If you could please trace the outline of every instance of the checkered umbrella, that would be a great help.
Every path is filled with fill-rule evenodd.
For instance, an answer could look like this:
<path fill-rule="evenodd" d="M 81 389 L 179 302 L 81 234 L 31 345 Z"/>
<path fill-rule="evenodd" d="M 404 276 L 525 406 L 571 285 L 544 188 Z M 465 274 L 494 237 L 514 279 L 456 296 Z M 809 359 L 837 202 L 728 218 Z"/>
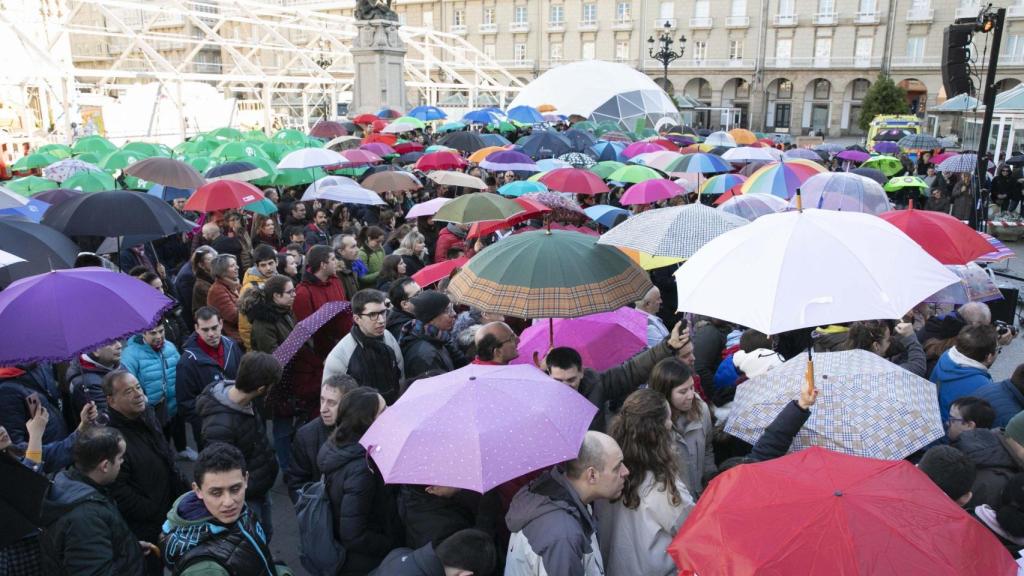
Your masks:
<path fill-rule="evenodd" d="M 795 438 L 790 449 L 794 452 L 813 446 L 857 456 L 893 460 L 902 459 L 944 435 L 935 385 L 868 351 L 850 351 L 815 354 L 815 384 L 819 391 L 817 402 L 811 409 L 811 416 Z M 755 443 L 787 403 L 799 396 L 807 367 L 807 353 L 792 358 L 784 364 L 738 387 L 733 408 L 725 428 L 726 432 L 750 443 Z"/>
<path fill-rule="evenodd" d="M 937 166 L 937 170 L 943 174 L 956 173 L 972 173 L 977 169 L 978 161 L 977 155 L 973 153 L 962 153 L 948 158 L 944 160 Z"/>
<path fill-rule="evenodd" d="M 570 152 L 559 157 L 558 159 L 569 163 L 575 168 L 588 168 L 595 165 L 596 161 L 588 155 L 577 152 Z"/>
<path fill-rule="evenodd" d="M 941 144 L 937 138 L 926 134 L 915 134 L 906 136 L 898 141 L 898 144 L 901 148 L 909 150 L 930 150 L 940 148 Z"/>
<path fill-rule="evenodd" d="M 702 246 L 716 237 L 728 231 L 744 225 L 749 222 L 738 216 L 720 211 L 702 204 L 692 204 L 683 206 L 657 209 L 643 212 L 629 219 L 607 232 L 600 238 L 599 243 L 634 249 L 651 255 L 681 258 L 689 258 Z"/>

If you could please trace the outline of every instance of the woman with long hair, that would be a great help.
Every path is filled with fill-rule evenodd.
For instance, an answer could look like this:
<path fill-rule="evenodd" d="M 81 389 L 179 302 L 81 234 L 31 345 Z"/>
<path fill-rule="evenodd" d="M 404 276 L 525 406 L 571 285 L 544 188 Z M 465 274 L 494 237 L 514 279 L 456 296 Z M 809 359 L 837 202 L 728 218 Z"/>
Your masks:
<path fill-rule="evenodd" d="M 870 320 L 852 323 L 847 334 L 846 349 L 860 349 L 869 351 L 888 360 L 921 377 L 928 377 L 926 352 L 915 334 L 912 324 L 902 322 L 893 326 L 888 320 Z M 895 347 L 893 340 L 897 340 Z"/>
<path fill-rule="evenodd" d="M 654 575 L 667 576 L 676 574 L 676 568 L 665 550 L 693 507 L 693 500 L 680 476 L 679 466 L 673 446 L 671 408 L 663 395 L 652 389 L 641 389 L 629 394 L 608 430 L 611 435 L 623 451 L 623 462 L 629 472 L 620 498 L 614 501 L 597 501 L 596 506 L 599 541 L 608 576 Z"/>
<path fill-rule="evenodd" d="M 356 240 L 359 247 L 358 258 L 367 266 L 367 273 L 359 278 L 361 288 L 376 287 L 377 278 L 385 258 L 385 252 L 382 246 L 385 234 L 383 230 L 376 226 L 366 226 L 360 230 Z"/>
<path fill-rule="evenodd" d="M 201 246 L 193 253 L 190 261 L 195 279 L 191 296 L 191 313 L 194 314 L 200 308 L 207 305 L 209 291 L 214 281 L 212 270 L 213 261 L 218 254 L 212 247 Z M 188 318 L 189 323 L 195 318 Z"/>
<path fill-rule="evenodd" d="M 263 216 L 256 216 L 256 233 L 252 240 L 253 247 L 263 244 L 269 245 L 277 251 L 279 251 L 283 245 L 279 233 L 277 223 L 275 217 L 271 215 Z"/>
<path fill-rule="evenodd" d="M 682 480 L 696 499 L 704 489 L 704 479 L 717 473 L 712 445 L 713 429 L 709 408 L 694 390 L 694 373 L 688 365 L 673 356 L 662 360 L 653 369 L 650 379 L 650 388 L 662 395 L 670 403 L 673 441 L 680 466 Z"/>
<path fill-rule="evenodd" d="M 398 249 L 392 253 L 401 256 L 405 264 L 407 275 L 412 276 L 426 265 L 426 259 L 428 255 L 424 235 L 414 229 L 408 233 L 403 239 Z"/>
<path fill-rule="evenodd" d="M 381 291 L 386 292 L 390 289 L 391 284 L 395 279 L 408 275 L 406 274 L 407 268 L 404 259 L 401 255 L 395 254 L 391 254 L 384 258 L 382 264 L 381 269 L 377 277 L 377 284 L 376 288 Z"/>
<path fill-rule="evenodd" d="M 272 353 L 283 343 L 294 327 L 295 320 L 292 314 L 292 305 L 295 299 L 295 288 L 292 279 L 284 275 L 276 274 L 260 285 L 246 291 L 240 298 L 238 308 L 248 319 L 252 327 L 251 341 L 252 350 Z"/>

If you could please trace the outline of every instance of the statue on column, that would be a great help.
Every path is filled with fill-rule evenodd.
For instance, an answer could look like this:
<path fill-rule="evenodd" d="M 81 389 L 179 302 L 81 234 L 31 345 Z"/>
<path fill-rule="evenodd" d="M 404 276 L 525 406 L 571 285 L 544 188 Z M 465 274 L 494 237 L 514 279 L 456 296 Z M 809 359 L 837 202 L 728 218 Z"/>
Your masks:
<path fill-rule="evenodd" d="M 358 0 L 355 8 L 354 17 L 358 20 L 388 20 L 398 22 L 398 14 L 392 10 L 392 0 Z"/>

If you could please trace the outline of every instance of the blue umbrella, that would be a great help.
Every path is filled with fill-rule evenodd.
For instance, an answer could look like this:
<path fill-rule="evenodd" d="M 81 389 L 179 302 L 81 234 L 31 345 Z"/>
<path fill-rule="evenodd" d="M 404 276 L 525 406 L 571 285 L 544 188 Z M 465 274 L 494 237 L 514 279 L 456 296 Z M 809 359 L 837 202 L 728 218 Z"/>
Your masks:
<path fill-rule="evenodd" d="M 540 182 L 522 181 L 516 181 L 503 185 L 498 189 L 498 193 L 504 196 L 514 197 L 518 197 L 525 194 L 547 192 L 548 190 L 547 186 Z"/>
<path fill-rule="evenodd" d="M 520 140 L 517 143 L 524 153 L 535 159 L 548 158 L 553 158 L 574 151 L 571 143 L 559 133 L 552 131 L 537 131 L 529 136 Z"/>
<path fill-rule="evenodd" d="M 466 123 L 459 121 L 455 121 L 446 123 L 437 128 L 436 132 L 441 133 L 452 131 L 462 130 L 466 127 Z"/>
<path fill-rule="evenodd" d="M 407 115 L 408 116 L 424 121 L 428 121 L 445 119 L 448 117 L 446 113 L 438 108 L 433 106 L 419 106 L 409 111 Z"/>
<path fill-rule="evenodd" d="M 577 152 L 583 152 L 592 146 L 596 144 L 596 139 L 590 134 L 578 129 L 569 129 L 562 133 L 562 136 L 566 138 L 573 147 L 573 150 Z"/>
<path fill-rule="evenodd" d="M 25 205 L 0 210 L 0 216 L 17 216 L 38 224 L 51 204 L 35 199 L 29 199 Z"/>
<path fill-rule="evenodd" d="M 499 134 L 482 133 L 480 136 L 488 146 L 497 146 L 502 147 L 510 145 L 511 143 L 508 139 L 503 136 Z"/>
<path fill-rule="evenodd" d="M 148 194 L 159 197 L 165 201 L 171 201 L 178 198 L 188 198 L 193 194 L 194 190 L 173 187 L 157 184 L 148 189 Z"/>
<path fill-rule="evenodd" d="M 500 116 L 489 110 L 475 110 L 463 115 L 462 122 L 486 124 L 496 123 L 500 121 Z"/>
<path fill-rule="evenodd" d="M 511 120 L 525 124 L 537 124 L 546 122 L 543 115 L 533 107 L 525 105 L 521 105 L 508 110 L 507 115 Z"/>
<path fill-rule="evenodd" d="M 597 143 L 591 146 L 590 151 L 598 161 L 622 161 L 621 155 L 626 146 L 623 142 L 611 142 L 598 140 Z"/>
<path fill-rule="evenodd" d="M 631 212 L 622 208 L 606 205 L 595 205 L 584 209 L 584 213 L 592 220 L 606 227 L 611 228 L 619 215 L 631 215 Z"/>

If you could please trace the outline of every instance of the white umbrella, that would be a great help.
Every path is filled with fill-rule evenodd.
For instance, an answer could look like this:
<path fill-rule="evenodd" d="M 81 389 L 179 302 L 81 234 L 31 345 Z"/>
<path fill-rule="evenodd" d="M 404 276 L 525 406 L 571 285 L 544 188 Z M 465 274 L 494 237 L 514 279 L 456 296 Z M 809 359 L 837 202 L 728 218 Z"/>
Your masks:
<path fill-rule="evenodd" d="M 736 147 L 737 144 L 734 138 L 726 132 L 719 131 L 711 133 L 705 140 L 704 143 L 713 146 L 719 146 Z"/>
<path fill-rule="evenodd" d="M 21 262 L 25 261 L 24 259 L 18 256 L 2 250 L 0 250 L 0 268 L 4 267 Z"/>
<path fill-rule="evenodd" d="M 730 162 L 737 163 L 760 162 L 760 161 L 769 162 L 777 160 L 775 156 L 769 152 L 767 148 L 761 148 L 745 146 L 729 149 L 722 154 L 721 158 Z"/>
<path fill-rule="evenodd" d="M 453 186 L 483 190 L 487 188 L 486 183 L 479 178 L 468 174 L 452 171 L 433 171 L 428 174 L 428 178 L 439 184 L 449 186 Z"/>
<path fill-rule="evenodd" d="M 419 128 L 419 127 L 411 123 L 400 122 L 396 123 L 392 123 L 388 125 L 381 130 L 381 133 L 396 134 L 413 131 Z"/>
<path fill-rule="evenodd" d="M 357 204 L 380 205 L 385 203 L 376 192 L 365 188 L 355 181 L 349 178 L 340 176 L 326 176 L 316 181 L 307 188 L 299 201 L 325 200 L 351 204 Z"/>
<path fill-rule="evenodd" d="M 791 330 L 861 320 L 898 318 L 929 296 L 960 279 L 932 257 L 904 233 L 879 217 L 861 213 L 807 209 L 766 215 L 745 226 L 722 234 L 699 249 L 676 273 L 679 310 L 726 320 L 771 335 Z"/>
<path fill-rule="evenodd" d="M 645 211 L 630 218 L 602 235 L 598 243 L 633 249 L 652 255 L 680 258 L 688 258 L 706 243 L 729 230 L 746 225 L 748 221 L 738 216 L 720 211 L 702 204 L 692 204 Z"/>
<path fill-rule="evenodd" d="M 348 161 L 337 152 L 326 148 L 304 148 L 292 152 L 288 154 L 278 163 L 277 168 L 282 169 L 304 169 L 327 166 L 338 165 Z"/>

